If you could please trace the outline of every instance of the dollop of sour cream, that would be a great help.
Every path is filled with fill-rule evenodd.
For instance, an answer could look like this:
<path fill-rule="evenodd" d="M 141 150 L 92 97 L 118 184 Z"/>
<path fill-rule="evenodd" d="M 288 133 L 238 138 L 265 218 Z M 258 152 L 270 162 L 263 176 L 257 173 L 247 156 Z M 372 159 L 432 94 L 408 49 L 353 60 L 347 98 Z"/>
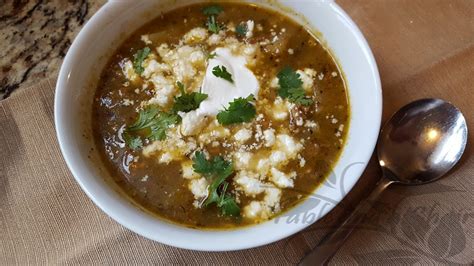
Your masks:
<path fill-rule="evenodd" d="M 215 56 L 209 60 L 208 65 L 202 86 L 202 92 L 208 94 L 208 98 L 202 102 L 197 110 L 197 114 L 215 115 L 224 107 L 228 107 L 229 103 L 235 99 L 241 97 L 245 98 L 252 94 L 257 97 L 259 90 L 259 84 L 257 79 L 251 70 L 246 67 L 246 59 L 242 56 L 233 55 L 231 51 L 227 48 L 218 48 L 214 50 Z M 228 72 L 232 75 L 233 83 L 220 77 L 216 77 L 213 73 L 213 69 L 216 67 L 222 67 L 222 66 L 226 68 Z"/>
<path fill-rule="evenodd" d="M 229 106 L 229 103 L 240 97 L 245 98 L 252 94 L 257 98 L 259 90 L 259 84 L 257 79 L 251 70 L 246 67 L 247 63 L 245 57 L 233 55 L 231 51 L 227 48 L 216 48 L 212 53 L 216 55 L 209 60 L 202 86 L 201 92 L 207 94 L 208 98 L 200 103 L 199 108 L 188 113 L 182 114 L 181 134 L 186 135 L 192 135 L 197 134 L 200 129 L 204 126 L 207 117 L 217 115 L 218 112 Z M 227 71 L 232 75 L 233 82 L 214 75 L 212 70 L 216 67 L 225 67 Z"/>

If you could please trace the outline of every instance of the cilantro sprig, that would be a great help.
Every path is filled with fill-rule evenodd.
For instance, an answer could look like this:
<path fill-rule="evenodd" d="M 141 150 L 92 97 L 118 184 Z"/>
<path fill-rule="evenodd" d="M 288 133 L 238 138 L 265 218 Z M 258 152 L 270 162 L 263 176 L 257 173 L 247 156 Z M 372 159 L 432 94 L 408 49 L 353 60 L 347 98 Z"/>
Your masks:
<path fill-rule="evenodd" d="M 240 24 L 236 26 L 235 30 L 236 34 L 240 37 L 245 37 L 248 31 L 247 25 L 244 23 L 240 23 Z"/>
<path fill-rule="evenodd" d="M 133 66 L 136 73 L 140 75 L 143 73 L 144 69 L 142 65 L 145 59 L 150 55 L 151 51 L 152 50 L 148 47 L 146 47 L 142 49 L 137 51 L 133 56 L 134 57 Z"/>
<path fill-rule="evenodd" d="M 313 104 L 313 100 L 306 95 L 304 90 L 302 87 L 303 83 L 301 79 L 299 74 L 291 68 L 292 67 L 287 66 L 280 71 L 277 76 L 279 84 L 278 95 L 283 98 L 288 98 L 289 101 L 298 104 L 305 105 L 305 106 Z"/>
<path fill-rule="evenodd" d="M 171 126 L 180 122 L 180 117 L 175 114 L 171 114 L 161 111 L 155 106 L 149 106 L 144 109 L 140 111 L 138 116 L 136 120 L 132 125 L 127 127 L 123 135 L 125 141 L 130 148 L 135 149 L 140 149 L 143 145 L 142 139 L 139 136 L 142 135 L 147 139 L 152 141 L 157 140 L 162 140 L 166 138 L 166 130 Z M 140 135 L 137 133 L 141 133 Z"/>
<path fill-rule="evenodd" d="M 208 95 L 200 92 L 196 92 L 186 93 L 184 87 L 182 83 L 178 81 L 177 86 L 182 94 L 180 96 L 174 97 L 175 101 L 173 106 L 172 109 L 172 113 L 176 113 L 180 111 L 183 112 L 188 112 L 194 110 L 198 108 L 201 102 L 208 98 Z"/>
<path fill-rule="evenodd" d="M 213 59 L 218 55 L 214 52 L 207 54 L 207 59 L 210 60 L 208 59 Z"/>
<path fill-rule="evenodd" d="M 203 9 L 203 14 L 207 16 L 208 16 L 206 24 L 208 28 L 209 31 L 216 34 L 222 29 L 222 27 L 217 21 L 216 17 L 223 11 L 222 7 L 221 7 L 217 5 L 212 5 Z"/>
<path fill-rule="evenodd" d="M 213 75 L 220 78 L 224 79 L 232 83 L 234 83 L 231 73 L 226 70 L 228 69 L 224 66 L 215 66 L 212 70 Z"/>
<path fill-rule="evenodd" d="M 143 143 L 142 139 L 138 136 L 131 136 L 128 132 L 124 132 L 123 137 L 125 142 L 131 149 L 136 150 L 137 150 L 143 147 Z"/>
<path fill-rule="evenodd" d="M 216 15 L 220 14 L 223 10 L 223 8 L 221 6 L 217 5 L 211 5 L 211 6 L 204 7 L 202 11 L 204 15 L 209 16 Z"/>
<path fill-rule="evenodd" d="M 239 97 L 229 104 L 229 108 L 227 108 L 217 114 L 217 119 L 220 124 L 224 125 L 228 125 L 236 123 L 249 122 L 256 116 L 256 109 L 252 102 L 254 100 L 254 96 L 252 94 L 245 98 Z"/>
<path fill-rule="evenodd" d="M 208 160 L 205 156 L 203 152 L 196 152 L 193 161 L 193 168 L 195 172 L 200 174 L 210 181 L 209 192 L 208 196 L 202 205 L 206 207 L 212 204 L 216 204 L 218 208 L 220 208 L 223 215 L 232 216 L 239 216 L 240 212 L 240 208 L 230 193 L 226 193 L 229 183 L 224 180 L 234 172 L 232 162 L 226 160 L 220 156 L 216 156 Z"/>

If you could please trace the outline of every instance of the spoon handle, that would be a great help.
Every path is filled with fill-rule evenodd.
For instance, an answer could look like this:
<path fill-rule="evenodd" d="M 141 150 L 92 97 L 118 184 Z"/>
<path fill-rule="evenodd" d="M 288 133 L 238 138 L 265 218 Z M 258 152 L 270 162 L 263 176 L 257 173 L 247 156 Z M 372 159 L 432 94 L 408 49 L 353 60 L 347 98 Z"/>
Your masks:
<path fill-rule="evenodd" d="M 368 197 L 360 202 L 359 204 L 349 217 L 336 229 L 332 232 L 327 234 L 314 249 L 305 255 L 299 263 L 298 265 L 304 266 L 309 265 L 326 265 L 344 243 L 352 232 L 363 220 L 372 207 L 375 201 L 379 196 L 393 181 L 383 177 L 377 184 L 375 188 Z"/>

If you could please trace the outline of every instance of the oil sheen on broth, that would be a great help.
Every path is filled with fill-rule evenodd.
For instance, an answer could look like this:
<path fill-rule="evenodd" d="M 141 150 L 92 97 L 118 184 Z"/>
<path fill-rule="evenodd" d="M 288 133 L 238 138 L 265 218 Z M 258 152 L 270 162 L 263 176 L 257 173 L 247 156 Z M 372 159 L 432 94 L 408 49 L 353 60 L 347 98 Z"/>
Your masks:
<path fill-rule="evenodd" d="M 103 159 L 115 182 L 138 204 L 162 218 L 191 227 L 208 228 L 228 228 L 253 224 L 267 220 L 287 210 L 310 195 L 327 176 L 338 158 L 344 144 L 349 116 L 348 101 L 343 77 L 331 55 L 307 29 L 281 14 L 254 6 L 234 3 L 190 5 L 161 15 L 137 31 L 120 46 L 103 71 L 99 82 L 93 107 L 93 125 L 96 142 L 103 155 Z"/>

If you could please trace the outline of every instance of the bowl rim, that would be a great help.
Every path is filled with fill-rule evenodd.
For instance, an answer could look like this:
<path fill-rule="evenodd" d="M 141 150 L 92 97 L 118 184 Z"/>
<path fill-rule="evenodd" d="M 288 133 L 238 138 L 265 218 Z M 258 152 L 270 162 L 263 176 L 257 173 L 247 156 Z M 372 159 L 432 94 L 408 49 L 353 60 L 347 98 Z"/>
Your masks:
<path fill-rule="evenodd" d="M 67 54 L 61 67 L 56 85 L 56 91 L 54 101 L 54 119 L 56 127 L 56 133 L 61 151 L 68 167 L 76 180 L 82 189 L 87 195 L 100 209 L 117 222 L 132 231 L 142 236 L 168 245 L 186 249 L 206 251 L 221 251 L 238 250 L 256 247 L 268 244 L 283 239 L 300 231 L 314 223 L 289 228 L 286 232 L 260 238 L 253 239 L 251 244 L 241 241 L 244 243 L 233 243 L 226 246 L 216 246 L 211 248 L 198 245 L 189 242 L 185 240 L 178 240 L 167 237 L 161 237 L 151 236 L 144 231 L 138 228 L 128 220 L 124 219 L 123 214 L 118 214 L 115 208 L 111 208 L 107 203 L 94 193 L 88 185 L 84 182 L 77 169 L 73 161 L 76 160 L 67 145 L 62 124 L 61 118 L 64 107 L 62 103 L 63 94 L 68 86 L 68 82 L 70 75 L 70 65 L 74 63 L 75 58 L 78 55 L 72 56 L 73 52 L 81 47 L 86 40 L 87 31 L 91 30 L 113 6 L 114 1 L 109 1 L 95 13 L 81 30 L 73 42 Z M 366 152 L 360 155 L 364 160 L 360 169 L 355 171 L 357 178 L 353 178 L 347 185 L 347 190 L 341 197 L 337 199 L 337 204 L 325 209 L 318 220 L 322 218 L 336 206 L 349 193 L 360 178 L 375 148 L 381 122 L 382 114 L 382 94 L 380 77 L 377 65 L 371 49 L 361 31 L 344 10 L 338 4 L 332 1 L 322 1 L 329 5 L 345 20 L 360 43 L 370 66 L 375 80 L 375 89 L 379 94 L 374 96 L 378 100 L 374 105 L 374 115 L 376 119 L 373 132 L 369 132 L 373 137 L 368 146 Z M 201 232 L 209 232 L 211 231 L 197 229 Z M 250 227 L 241 227 L 240 229 L 244 230 Z M 339 157 L 337 164 L 341 161 Z M 308 199 L 305 199 L 300 205 Z"/>

